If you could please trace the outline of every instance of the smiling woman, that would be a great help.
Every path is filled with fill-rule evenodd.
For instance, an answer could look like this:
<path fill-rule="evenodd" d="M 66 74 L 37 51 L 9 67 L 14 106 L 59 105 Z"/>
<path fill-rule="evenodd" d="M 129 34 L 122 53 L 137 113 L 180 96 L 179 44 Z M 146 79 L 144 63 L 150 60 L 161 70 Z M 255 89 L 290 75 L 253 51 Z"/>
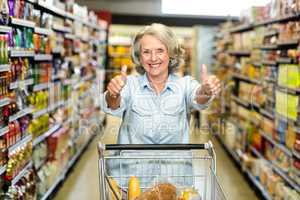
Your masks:
<path fill-rule="evenodd" d="M 123 144 L 157 144 L 180 143 L 189 143 L 189 118 L 191 110 L 195 109 L 199 110 L 207 108 L 210 103 L 220 91 L 220 81 L 214 76 L 208 75 L 206 65 L 202 66 L 201 74 L 202 84 L 201 84 L 190 76 L 180 77 L 174 74 L 179 65 L 183 63 L 183 56 L 184 52 L 178 41 L 176 36 L 169 27 L 162 24 L 154 24 L 145 27 L 137 33 L 133 41 L 133 47 L 132 58 L 140 75 L 136 76 L 127 76 L 125 65 L 122 69 L 121 74 L 113 78 L 109 83 L 106 91 L 102 97 L 101 102 L 101 106 L 103 111 L 123 118 L 119 132 L 118 143 Z"/>

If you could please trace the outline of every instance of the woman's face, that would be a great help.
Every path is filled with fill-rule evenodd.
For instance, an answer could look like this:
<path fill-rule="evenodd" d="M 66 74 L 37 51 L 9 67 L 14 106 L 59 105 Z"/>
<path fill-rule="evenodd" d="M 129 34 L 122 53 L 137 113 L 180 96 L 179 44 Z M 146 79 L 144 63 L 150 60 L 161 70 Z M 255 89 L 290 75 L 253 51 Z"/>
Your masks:
<path fill-rule="evenodd" d="M 161 77 L 162 78 L 168 75 L 169 56 L 167 48 L 160 40 L 155 37 L 151 35 L 144 35 L 140 40 L 141 49 L 140 56 L 140 60 L 148 76 L 152 78 L 157 78 Z"/>

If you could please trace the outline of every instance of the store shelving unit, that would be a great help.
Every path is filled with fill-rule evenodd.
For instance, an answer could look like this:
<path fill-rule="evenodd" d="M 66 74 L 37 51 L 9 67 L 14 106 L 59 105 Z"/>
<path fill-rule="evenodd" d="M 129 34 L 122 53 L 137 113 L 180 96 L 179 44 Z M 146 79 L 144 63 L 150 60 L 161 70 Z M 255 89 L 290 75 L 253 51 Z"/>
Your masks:
<path fill-rule="evenodd" d="M 299 57 L 295 57 L 299 51 L 300 42 L 298 38 L 294 36 L 289 38 L 283 35 L 286 26 L 292 26 L 293 23 L 299 23 L 300 14 L 294 14 L 274 19 L 270 19 L 265 21 L 237 26 L 232 23 L 229 26 L 221 27 L 222 34 L 216 37 L 216 41 L 217 53 L 213 57 L 220 73 L 225 74 L 223 66 L 227 66 L 226 70 L 229 75 L 221 78 L 232 86 L 221 94 L 221 107 L 222 113 L 216 117 L 222 118 L 222 123 L 221 127 L 225 127 L 229 124 L 237 128 L 233 136 L 226 135 L 226 128 L 217 129 L 217 137 L 227 151 L 234 159 L 241 169 L 249 179 L 261 193 L 264 199 L 273 199 L 275 194 L 270 192 L 267 186 L 260 181 L 260 177 L 253 176 L 251 167 L 256 165 L 251 159 L 263 161 L 273 174 L 268 176 L 280 177 L 280 180 L 290 193 L 296 194 L 300 195 L 300 185 L 299 180 L 300 170 L 294 167 L 293 162 L 299 162 L 300 154 L 295 148 L 294 144 L 299 136 L 298 127 L 299 121 L 286 112 L 280 112 L 282 108 L 288 108 L 279 100 L 285 98 L 288 103 L 288 98 L 299 101 L 300 88 L 298 87 L 280 84 L 279 77 L 287 77 L 287 79 L 299 80 L 300 76 L 300 71 L 298 71 L 299 76 L 289 78 L 287 74 L 281 76 L 280 68 L 286 65 L 299 65 Z M 245 160 L 239 159 L 243 157 L 250 157 L 250 163 Z M 214 123 L 214 117 L 209 118 L 210 124 Z M 295 107 L 297 111 L 296 116 L 300 114 L 299 109 Z M 242 150 L 239 155 L 235 152 Z M 296 52 L 294 55 L 289 52 Z M 231 41 L 229 44 L 225 41 Z M 241 167 L 245 165 L 249 167 Z M 211 109 L 218 109 L 214 107 Z"/>
<path fill-rule="evenodd" d="M 9 47 L 8 55 L 11 59 L 20 60 L 21 64 L 26 65 L 26 74 L 16 78 L 8 84 L 7 89 L 13 95 L 1 97 L 0 102 L 1 108 L 17 101 L 18 95 L 25 94 L 23 98 L 25 104 L 19 107 L 18 101 L 16 111 L 7 118 L 8 124 L 0 126 L 0 137 L 6 138 L 11 132 L 11 123 L 15 126 L 22 120 L 29 120 L 26 130 L 13 140 L 7 149 L 9 163 L 21 148 L 30 148 L 33 157 L 12 177 L 6 177 L 11 165 L 0 166 L 0 173 L 5 180 L 4 193 L 9 192 L 9 188 L 18 187 L 21 179 L 27 179 L 29 174 L 36 176 L 34 184 L 36 188 L 37 199 L 48 199 L 60 183 L 65 180 L 67 174 L 74 165 L 96 134 L 80 134 L 78 138 L 72 137 L 79 134 L 77 130 L 89 130 L 100 122 L 92 118 L 98 118 L 99 107 L 91 94 L 100 95 L 99 84 L 103 85 L 104 79 L 97 77 L 105 67 L 107 39 L 107 23 L 98 19 L 92 12 L 87 16 L 79 16 L 80 12 L 71 13 L 58 7 L 54 4 L 50 5 L 41 0 L 27 0 L 34 8 L 41 11 L 40 15 L 46 14 L 51 15 L 64 24 L 54 22 L 51 27 L 39 27 L 39 23 L 28 20 L 11 17 L 7 26 L 0 26 L 0 34 L 11 33 L 14 29 L 29 30 L 28 35 L 36 33 L 29 48 Z M 47 159 L 54 154 L 48 148 L 42 163 L 33 156 L 44 150 L 50 140 L 55 140 L 61 133 L 69 135 L 63 137 L 57 141 L 65 140 L 65 146 L 60 152 L 63 156 Z M 53 183 L 41 179 L 52 175 L 46 168 L 55 164 L 54 159 L 61 163 L 64 159 L 65 165 L 56 166 L 60 174 Z M 15 63 L 0 64 L 0 72 L 9 73 Z M 78 120 L 94 122 L 92 123 L 84 124 L 84 129 Z M 46 186 L 47 190 L 40 194 L 39 188 L 44 188 L 47 183 L 52 183 Z M 34 127 L 37 125 L 41 126 L 41 119 L 48 122 L 41 127 Z M 40 45 L 43 41 L 43 50 L 35 47 Z M 36 103 L 46 102 L 45 106 L 36 105 Z M 62 117 L 57 117 L 60 113 L 64 113 Z M 45 37 L 50 45 L 44 41 Z M 41 100 L 42 95 L 45 99 Z M 32 174 L 33 170 L 37 172 Z"/>

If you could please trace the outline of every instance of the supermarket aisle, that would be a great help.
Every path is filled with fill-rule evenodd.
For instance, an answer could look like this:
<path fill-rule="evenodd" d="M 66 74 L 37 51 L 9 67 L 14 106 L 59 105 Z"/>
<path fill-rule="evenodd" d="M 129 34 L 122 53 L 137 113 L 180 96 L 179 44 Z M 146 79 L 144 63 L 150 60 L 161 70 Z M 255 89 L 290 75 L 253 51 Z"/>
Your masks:
<path fill-rule="evenodd" d="M 99 199 L 98 188 L 97 153 L 96 145 L 99 138 L 98 136 L 90 145 L 77 164 L 63 185 L 54 199 L 57 200 L 75 200 L 88 199 L 95 200 Z M 258 199 L 243 177 L 233 163 L 219 144 L 219 143 L 213 140 L 215 146 L 217 157 L 217 167 L 219 180 L 229 200 L 256 200 Z M 120 122 L 117 118 L 107 116 L 107 126 L 105 130 L 105 134 L 101 140 L 105 143 L 114 143 Z M 194 130 L 191 138 L 192 142 L 206 142 L 210 137 L 198 130 Z"/>
<path fill-rule="evenodd" d="M 98 189 L 99 182 L 98 179 L 98 163 L 97 144 L 101 137 L 97 136 L 92 142 L 81 157 L 79 161 L 75 166 L 72 172 L 71 172 L 66 180 L 63 184 L 54 198 L 54 200 L 80 200 L 85 199 L 92 200 L 96 200 L 100 199 Z M 103 135 L 102 141 L 105 143 L 113 143 L 115 140 L 119 125 L 119 119 L 112 117 L 108 117 L 107 121 L 107 125 L 104 132 L 108 134 Z"/>

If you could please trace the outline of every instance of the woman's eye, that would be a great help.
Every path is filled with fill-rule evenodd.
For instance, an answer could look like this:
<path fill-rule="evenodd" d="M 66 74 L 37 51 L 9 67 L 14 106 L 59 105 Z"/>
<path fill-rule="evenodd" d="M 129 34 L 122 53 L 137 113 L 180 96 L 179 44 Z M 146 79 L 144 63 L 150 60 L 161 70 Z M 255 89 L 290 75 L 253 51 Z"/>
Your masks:
<path fill-rule="evenodd" d="M 157 52 L 160 53 L 164 53 L 164 50 L 162 49 L 158 49 Z"/>

